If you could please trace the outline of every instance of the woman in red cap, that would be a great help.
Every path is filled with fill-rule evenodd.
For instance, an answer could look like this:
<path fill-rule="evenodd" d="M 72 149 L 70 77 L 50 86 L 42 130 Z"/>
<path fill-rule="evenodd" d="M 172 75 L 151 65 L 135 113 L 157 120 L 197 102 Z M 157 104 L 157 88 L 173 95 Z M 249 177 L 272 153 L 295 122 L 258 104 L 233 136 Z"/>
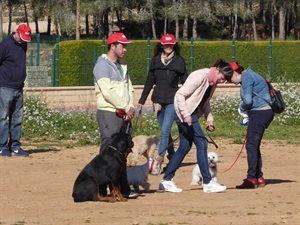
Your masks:
<path fill-rule="evenodd" d="M 242 184 L 235 187 L 238 189 L 251 189 L 265 186 L 265 181 L 262 170 L 262 159 L 260 147 L 264 132 L 268 128 L 274 117 L 274 113 L 268 103 L 272 101 L 271 100 L 269 92 L 269 88 L 264 78 L 255 72 L 250 68 L 245 69 L 236 62 L 229 63 L 234 71 L 232 77 L 227 76 L 226 79 L 230 82 L 241 85 L 240 94 L 242 101 L 239 107 L 239 112 L 247 112 L 249 119 L 247 127 L 247 138 L 246 145 L 248 168 L 247 175 Z"/>
<path fill-rule="evenodd" d="M 154 161 L 153 167 L 150 172 L 154 175 L 159 175 L 161 171 L 161 166 L 167 149 L 168 151 L 168 159 L 170 159 L 174 153 L 173 141 L 171 135 L 171 128 L 174 121 L 175 114 L 174 103 L 174 96 L 179 87 L 178 88 L 179 79 L 183 85 L 187 77 L 186 67 L 184 59 L 180 55 L 180 49 L 175 37 L 171 34 L 166 34 L 161 37 L 159 44 L 157 43 L 154 55 L 152 59 L 150 68 L 144 88 L 138 103 L 139 111 L 142 107 L 154 85 L 155 86 L 152 95 L 151 99 L 154 104 L 155 112 L 161 128 L 160 141 L 158 151 L 158 155 Z"/>

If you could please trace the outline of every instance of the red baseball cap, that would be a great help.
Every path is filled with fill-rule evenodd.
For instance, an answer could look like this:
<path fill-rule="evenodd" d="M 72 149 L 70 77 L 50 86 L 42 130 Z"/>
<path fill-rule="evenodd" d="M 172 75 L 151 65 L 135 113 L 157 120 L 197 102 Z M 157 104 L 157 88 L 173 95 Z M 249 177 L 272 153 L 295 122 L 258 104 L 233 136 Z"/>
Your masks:
<path fill-rule="evenodd" d="M 176 39 L 174 35 L 172 34 L 166 34 L 162 36 L 160 40 L 160 43 L 163 45 L 175 45 L 176 43 Z"/>
<path fill-rule="evenodd" d="M 128 44 L 133 43 L 127 39 L 125 35 L 121 32 L 114 32 L 116 33 L 112 33 L 108 38 L 107 37 L 106 44 L 109 45 L 113 43 L 117 43 L 116 42 L 123 44 Z"/>
<path fill-rule="evenodd" d="M 240 67 L 238 63 L 236 62 L 231 62 L 229 63 L 233 71 L 235 71 Z"/>
<path fill-rule="evenodd" d="M 20 24 L 18 28 L 17 27 L 17 31 L 22 41 L 23 40 L 25 42 L 30 42 L 31 40 L 31 28 L 25 24 Z"/>

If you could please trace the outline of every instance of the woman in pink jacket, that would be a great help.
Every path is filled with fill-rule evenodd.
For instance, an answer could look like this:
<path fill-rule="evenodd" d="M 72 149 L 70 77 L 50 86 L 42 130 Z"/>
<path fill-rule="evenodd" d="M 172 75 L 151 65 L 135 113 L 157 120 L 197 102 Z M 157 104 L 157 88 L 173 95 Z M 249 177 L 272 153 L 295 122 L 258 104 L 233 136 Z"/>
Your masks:
<path fill-rule="evenodd" d="M 203 183 L 203 190 L 205 193 L 214 192 L 221 192 L 226 190 L 226 186 L 223 186 L 212 180 L 209 170 L 207 158 L 207 152 L 208 144 L 199 122 L 199 119 L 203 114 L 207 122 L 206 130 L 214 131 L 213 114 L 212 116 L 210 105 L 210 100 L 216 88 L 218 83 L 224 83 L 226 78 L 231 79 L 233 72 L 231 66 L 223 60 L 219 60 L 211 67 L 197 70 L 191 73 L 181 88 L 176 92 L 174 100 L 174 105 L 177 116 L 176 116 L 175 120 L 179 128 L 180 144 L 178 149 L 173 156 L 167 167 L 166 171 L 162 180 L 159 185 L 159 190 L 162 190 L 170 192 L 181 192 L 182 190 L 176 186 L 173 180 L 176 171 L 179 167 L 184 158 L 191 148 L 194 142 L 197 150 L 197 161 L 202 175 Z"/>

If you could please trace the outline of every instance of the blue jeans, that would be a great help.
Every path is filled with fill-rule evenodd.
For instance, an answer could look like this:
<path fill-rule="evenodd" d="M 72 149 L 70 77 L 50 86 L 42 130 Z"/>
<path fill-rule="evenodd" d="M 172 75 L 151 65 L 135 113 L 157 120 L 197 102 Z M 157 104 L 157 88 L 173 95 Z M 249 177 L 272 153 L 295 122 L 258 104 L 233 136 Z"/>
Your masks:
<path fill-rule="evenodd" d="M 173 140 L 171 134 L 171 130 L 175 117 L 176 112 L 175 114 L 174 104 L 161 104 L 161 109 L 162 110 L 158 111 L 157 118 L 160 125 L 161 132 L 160 137 L 160 143 L 158 149 L 158 154 L 163 158 L 164 158 L 167 149 L 169 155 L 172 156 L 174 153 L 174 149 Z"/>
<path fill-rule="evenodd" d="M 269 110 L 251 110 L 249 113 L 249 120 L 247 130 L 247 138 L 246 145 L 247 159 L 248 165 L 247 178 L 256 178 L 263 177 L 262 166 L 262 160 L 260 147 L 264 132 L 272 121 L 274 117 L 274 113 L 271 109 Z"/>
<path fill-rule="evenodd" d="M 173 156 L 167 167 L 165 174 L 163 178 L 165 180 L 171 180 L 175 175 L 176 170 L 177 170 L 188 152 L 189 152 L 191 148 L 193 143 L 195 144 L 196 148 L 196 152 L 197 162 L 199 166 L 203 179 L 203 184 L 208 184 L 211 180 L 211 176 L 209 172 L 208 162 L 207 157 L 207 152 L 208 144 L 201 127 L 196 113 L 192 114 L 192 126 L 189 126 L 185 123 L 181 123 L 176 114 L 175 120 L 178 125 L 179 129 L 180 143 L 179 147 Z"/>
<path fill-rule="evenodd" d="M 21 144 L 20 142 L 21 134 L 22 123 L 23 113 L 23 90 L 18 90 L 2 87 L 0 87 L 0 149 L 8 148 L 13 151 L 19 149 Z"/>

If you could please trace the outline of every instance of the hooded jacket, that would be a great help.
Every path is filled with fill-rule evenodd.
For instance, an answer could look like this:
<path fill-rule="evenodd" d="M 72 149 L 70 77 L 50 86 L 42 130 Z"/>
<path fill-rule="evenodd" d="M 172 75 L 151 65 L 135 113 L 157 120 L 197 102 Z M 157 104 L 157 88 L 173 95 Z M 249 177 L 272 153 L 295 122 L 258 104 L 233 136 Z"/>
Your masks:
<path fill-rule="evenodd" d="M 129 76 L 127 70 L 127 65 L 123 64 L 120 64 L 120 71 L 115 64 L 108 59 L 106 54 L 102 54 L 98 59 L 94 68 L 93 71 L 95 82 L 95 88 L 97 99 L 97 108 L 100 110 L 104 110 L 114 112 L 117 108 L 128 112 L 132 106 L 132 108 L 134 107 L 133 102 L 133 96 L 134 90 Z"/>

